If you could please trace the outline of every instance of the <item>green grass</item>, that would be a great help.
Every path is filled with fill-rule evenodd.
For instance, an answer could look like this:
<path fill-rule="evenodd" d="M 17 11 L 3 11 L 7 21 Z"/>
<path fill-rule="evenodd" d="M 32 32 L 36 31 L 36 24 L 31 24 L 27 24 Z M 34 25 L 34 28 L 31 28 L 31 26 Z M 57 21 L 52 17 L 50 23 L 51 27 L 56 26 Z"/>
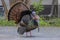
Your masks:
<path fill-rule="evenodd" d="M 49 22 L 46 21 L 42 19 L 44 18 L 40 18 L 39 24 L 41 25 L 39 26 L 50 26 Z"/>
<path fill-rule="evenodd" d="M 54 18 L 47 21 L 43 20 L 43 18 L 40 18 L 39 24 L 41 25 L 39 26 L 48 26 L 46 27 L 50 26 L 53 26 L 60 27 L 60 18 Z"/>
<path fill-rule="evenodd" d="M 14 26 L 17 25 L 13 22 L 15 21 L 11 21 L 0 19 L 0 26 Z"/>
<path fill-rule="evenodd" d="M 48 26 L 46 27 L 51 26 L 55 26 L 60 27 L 60 18 L 51 19 L 48 21 L 43 20 L 43 18 L 40 18 L 39 25 L 42 26 Z M 15 22 L 13 21 L 9 21 L 4 19 L 0 19 L 0 26 L 16 26 Z"/>
<path fill-rule="evenodd" d="M 0 19 L 0 26 L 15 26 L 16 25 L 14 21 L 9 21 L 4 19 Z M 39 22 L 40 26 L 48 26 L 49 24 L 43 20 L 42 19 L 41 17 Z"/>
<path fill-rule="evenodd" d="M 60 27 L 60 18 L 56 18 L 48 21 L 50 25 L 51 26 L 55 26 Z"/>

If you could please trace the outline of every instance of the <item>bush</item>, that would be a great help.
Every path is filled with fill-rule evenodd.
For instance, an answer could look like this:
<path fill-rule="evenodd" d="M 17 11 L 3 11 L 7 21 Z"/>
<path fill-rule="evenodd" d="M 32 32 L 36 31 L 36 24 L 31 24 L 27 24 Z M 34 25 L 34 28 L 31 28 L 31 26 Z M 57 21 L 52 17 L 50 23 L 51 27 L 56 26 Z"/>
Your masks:
<path fill-rule="evenodd" d="M 44 5 L 43 7 L 42 2 L 43 0 L 38 1 L 40 2 L 34 2 L 33 5 L 37 13 L 37 14 L 43 10 L 44 10 Z"/>

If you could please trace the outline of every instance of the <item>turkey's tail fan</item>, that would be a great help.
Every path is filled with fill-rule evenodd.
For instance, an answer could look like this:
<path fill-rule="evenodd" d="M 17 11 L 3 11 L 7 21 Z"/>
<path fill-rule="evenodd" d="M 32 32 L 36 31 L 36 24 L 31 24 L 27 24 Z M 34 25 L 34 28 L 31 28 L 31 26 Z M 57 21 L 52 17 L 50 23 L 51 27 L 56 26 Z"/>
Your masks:
<path fill-rule="evenodd" d="M 26 15 L 21 13 L 27 10 L 29 10 L 29 9 L 25 4 L 21 2 L 18 2 L 14 4 L 10 9 L 8 13 L 8 21 L 12 20 L 15 21 L 16 24 L 18 24 L 22 17 L 22 15 Z"/>

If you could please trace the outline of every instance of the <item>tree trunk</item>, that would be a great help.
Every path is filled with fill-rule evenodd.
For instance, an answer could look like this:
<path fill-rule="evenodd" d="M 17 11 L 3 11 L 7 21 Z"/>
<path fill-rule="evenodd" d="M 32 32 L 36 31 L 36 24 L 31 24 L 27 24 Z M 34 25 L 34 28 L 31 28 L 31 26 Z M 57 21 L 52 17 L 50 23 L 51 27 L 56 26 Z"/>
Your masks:
<path fill-rule="evenodd" d="M 19 1 L 20 1 L 24 3 L 30 8 L 30 0 L 9 0 L 10 4 L 10 6 L 15 5 L 13 4 Z"/>
<path fill-rule="evenodd" d="M 53 0 L 54 9 L 53 14 L 55 17 L 58 17 L 58 0 Z"/>
<path fill-rule="evenodd" d="M 4 15 L 7 20 L 8 10 L 4 0 L 1 0 L 3 6 L 5 11 Z"/>

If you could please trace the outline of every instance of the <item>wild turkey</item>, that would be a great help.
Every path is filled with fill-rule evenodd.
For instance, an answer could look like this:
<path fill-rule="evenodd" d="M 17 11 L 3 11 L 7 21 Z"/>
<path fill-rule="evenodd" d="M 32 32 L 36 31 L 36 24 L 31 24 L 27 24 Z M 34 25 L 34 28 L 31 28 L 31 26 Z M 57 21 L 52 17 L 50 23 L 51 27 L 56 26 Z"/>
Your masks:
<path fill-rule="evenodd" d="M 30 11 L 28 7 L 23 3 L 21 2 L 17 2 L 19 3 L 14 4 L 10 9 L 8 13 L 8 21 L 13 20 L 15 21 L 15 23 L 20 25 L 20 28 L 19 26 L 17 32 L 20 34 L 25 34 L 23 33 L 28 32 L 37 28 L 38 26 L 37 27 L 38 23 L 36 21 L 37 25 L 36 24 L 35 26 L 33 21 L 30 15 L 32 12 L 33 11 Z M 22 19 L 23 21 L 26 25 L 22 25 L 21 23 Z M 31 23 L 32 21 L 33 23 L 32 22 L 33 25 L 31 25 Z"/>
<path fill-rule="evenodd" d="M 28 32 L 32 30 L 37 28 L 38 27 L 38 23 L 36 22 L 34 22 L 34 21 L 31 17 L 30 15 L 25 15 L 25 17 L 24 15 L 19 23 L 20 27 L 18 29 L 18 33 L 23 34 L 24 32 Z M 22 21 L 24 24 L 21 24 Z M 28 12 L 29 12 L 29 11 L 28 10 Z M 25 11 L 25 13 L 26 13 L 26 12 Z M 23 29 L 24 29 L 24 30 L 23 31 Z M 22 30 L 22 31 L 21 32 L 21 30 Z"/>

